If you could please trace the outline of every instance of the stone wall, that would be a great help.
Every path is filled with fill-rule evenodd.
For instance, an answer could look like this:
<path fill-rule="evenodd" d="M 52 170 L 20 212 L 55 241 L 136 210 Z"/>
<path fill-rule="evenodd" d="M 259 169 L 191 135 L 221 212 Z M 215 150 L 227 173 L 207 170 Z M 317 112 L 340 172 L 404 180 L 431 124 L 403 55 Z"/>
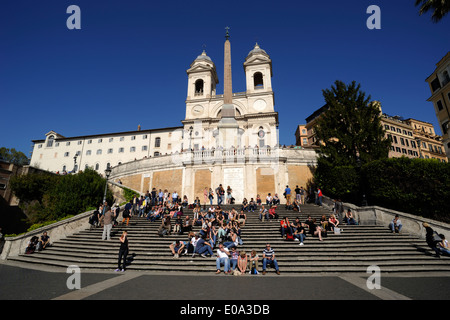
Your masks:
<path fill-rule="evenodd" d="M 377 206 L 373 206 L 359 207 L 350 203 L 343 203 L 344 214 L 350 208 L 353 214 L 353 215 L 360 225 L 384 225 L 388 229 L 389 224 L 394 218 L 396 214 L 398 214 L 403 226 L 401 231 L 415 235 L 421 238 L 425 238 L 425 230 L 422 225 L 424 221 L 429 224 L 432 229 L 440 234 L 444 234 L 447 240 L 450 238 L 450 224 L 444 223 L 408 213 L 401 212 Z M 334 201 L 327 197 L 323 197 L 323 205 L 331 211 L 334 206 Z"/>

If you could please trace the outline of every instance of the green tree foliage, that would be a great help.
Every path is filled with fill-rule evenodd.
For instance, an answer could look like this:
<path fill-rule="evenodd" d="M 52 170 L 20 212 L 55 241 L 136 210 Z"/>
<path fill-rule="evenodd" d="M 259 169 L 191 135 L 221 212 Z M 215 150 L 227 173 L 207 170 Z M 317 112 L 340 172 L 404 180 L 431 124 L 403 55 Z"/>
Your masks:
<path fill-rule="evenodd" d="M 416 0 L 415 2 L 415 6 L 420 6 L 419 13 L 421 15 L 431 11 L 432 15 L 431 20 L 436 23 L 442 20 L 442 19 L 450 10 L 450 0 Z"/>
<path fill-rule="evenodd" d="M 19 165 L 25 165 L 29 164 L 29 160 L 25 154 L 23 152 L 15 150 L 14 148 L 10 149 L 9 148 L 1 147 L 0 150 L 0 160 L 1 160 Z"/>
<path fill-rule="evenodd" d="M 381 124 L 381 117 L 380 110 L 377 103 L 370 102 L 370 97 L 360 90 L 360 85 L 353 81 L 351 84 L 347 85 L 341 81 L 336 81 L 334 85 L 329 89 L 323 90 L 323 94 L 326 104 L 326 109 L 318 119 L 316 125 L 316 135 L 320 143 L 319 157 L 333 166 L 358 166 L 358 159 L 363 164 L 375 160 L 387 158 L 391 142 L 386 138 L 384 130 Z"/>
<path fill-rule="evenodd" d="M 318 158 L 318 166 L 321 170 L 317 170 L 314 177 L 314 181 L 317 186 L 320 186 L 323 191 L 328 196 L 334 199 L 340 199 L 346 202 L 357 203 L 359 188 L 359 176 L 355 167 L 351 166 L 339 166 L 337 167 L 330 164 L 322 158 Z"/>
<path fill-rule="evenodd" d="M 362 177 L 366 184 L 368 193 L 368 199 L 370 203 L 400 211 L 446 222 L 450 222 L 450 201 L 450 163 L 443 163 L 433 159 L 411 159 L 403 157 L 380 160 L 372 162 L 363 166 L 361 171 Z"/>
<path fill-rule="evenodd" d="M 31 174 L 15 177 L 11 179 L 11 188 L 14 193 L 20 200 L 21 205 L 26 211 L 31 223 L 39 223 L 51 220 L 56 220 L 69 215 L 75 215 L 85 211 L 89 208 L 98 206 L 102 202 L 106 180 L 99 175 L 96 171 L 88 168 L 82 172 L 72 175 L 53 175 Z M 111 191 L 108 188 L 107 195 L 107 201 L 111 206 L 113 199 Z"/>

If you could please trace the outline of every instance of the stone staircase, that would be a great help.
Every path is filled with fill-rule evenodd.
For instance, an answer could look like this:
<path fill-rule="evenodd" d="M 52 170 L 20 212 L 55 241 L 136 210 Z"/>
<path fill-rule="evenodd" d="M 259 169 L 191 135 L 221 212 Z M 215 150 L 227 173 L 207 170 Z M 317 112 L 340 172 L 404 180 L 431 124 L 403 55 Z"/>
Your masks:
<path fill-rule="evenodd" d="M 259 221 L 257 212 L 247 214 L 247 223 L 242 229 L 241 237 L 244 243 L 238 249 L 250 253 L 254 248 L 261 258 L 265 243 L 269 242 L 274 250 L 282 274 L 352 273 L 366 273 L 369 266 L 376 265 L 384 272 L 450 272 L 450 257 L 435 258 L 424 240 L 407 233 L 392 234 L 385 225 L 362 225 L 352 226 L 342 225 L 343 232 L 338 236 L 329 231 L 327 238 L 320 242 L 317 237 L 307 236 L 303 246 L 299 246 L 299 241 L 286 241 L 281 238 L 278 221 Z M 131 217 L 129 226 L 120 226 L 113 228 L 111 241 L 101 241 L 102 228 L 85 230 L 68 236 L 43 251 L 28 255 L 23 254 L 9 259 L 14 261 L 67 268 L 70 264 L 87 269 L 112 270 L 116 268 L 119 243 L 118 239 L 124 229 L 128 231 L 130 252 L 128 270 L 192 273 L 206 272 L 211 273 L 215 271 L 215 258 L 184 255 L 177 259 L 173 258 L 169 246 L 176 239 L 187 240 L 187 234 L 159 237 L 157 233 L 161 221 L 151 222 L 145 218 Z M 281 218 L 285 216 L 293 221 L 298 217 L 304 222 L 309 214 L 318 221 L 322 215 L 328 216 L 331 212 L 323 208 L 310 204 L 302 206 L 302 213 L 285 210 L 283 205 L 276 210 Z M 186 209 L 183 214 L 192 216 L 192 210 Z M 200 227 L 195 227 L 193 231 L 198 231 Z"/>

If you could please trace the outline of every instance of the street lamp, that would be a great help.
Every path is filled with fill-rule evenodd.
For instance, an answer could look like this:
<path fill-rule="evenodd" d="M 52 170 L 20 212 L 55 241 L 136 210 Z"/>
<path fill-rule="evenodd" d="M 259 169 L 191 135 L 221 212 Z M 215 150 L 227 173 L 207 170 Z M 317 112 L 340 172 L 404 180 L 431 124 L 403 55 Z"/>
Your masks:
<path fill-rule="evenodd" d="M 76 173 L 76 168 L 77 170 L 76 166 L 76 162 L 78 154 L 76 154 L 73 159 L 74 159 L 74 164 L 73 173 Z"/>
<path fill-rule="evenodd" d="M 108 179 L 110 175 L 112 170 L 111 169 L 108 163 L 106 170 L 105 169 L 105 174 L 106 180 L 104 193 L 103 202 L 104 203 L 106 202 L 106 198 L 107 188 Z"/>

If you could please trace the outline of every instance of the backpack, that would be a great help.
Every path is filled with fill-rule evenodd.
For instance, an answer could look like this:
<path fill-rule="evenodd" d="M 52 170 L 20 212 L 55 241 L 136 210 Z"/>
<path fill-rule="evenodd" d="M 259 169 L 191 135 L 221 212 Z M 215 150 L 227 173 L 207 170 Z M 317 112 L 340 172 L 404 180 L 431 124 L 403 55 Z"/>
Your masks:
<path fill-rule="evenodd" d="M 289 233 L 286 234 L 286 239 L 284 240 L 289 241 L 294 241 L 294 239 L 293 234 Z"/>

